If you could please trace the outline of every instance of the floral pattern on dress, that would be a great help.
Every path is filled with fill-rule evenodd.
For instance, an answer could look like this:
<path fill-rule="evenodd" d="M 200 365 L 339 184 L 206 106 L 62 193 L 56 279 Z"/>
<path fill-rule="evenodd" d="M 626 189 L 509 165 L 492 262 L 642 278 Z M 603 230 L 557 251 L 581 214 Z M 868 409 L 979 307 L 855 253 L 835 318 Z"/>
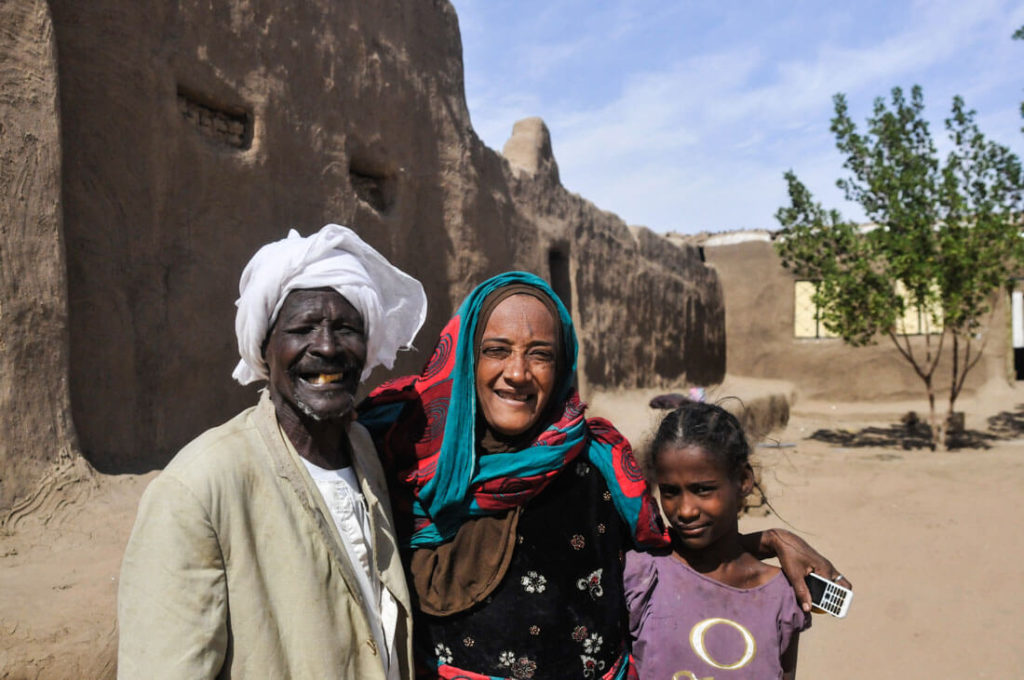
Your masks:
<path fill-rule="evenodd" d="M 530 570 L 521 579 L 521 584 L 526 592 L 531 593 L 543 593 L 546 588 L 547 579 L 542 575 L 535 571 Z"/>
<path fill-rule="evenodd" d="M 601 597 L 604 593 L 601 581 L 603 568 L 594 571 L 586 577 L 582 578 L 577 581 L 577 589 L 585 591 L 589 591 L 590 596 L 595 599 Z"/>
<path fill-rule="evenodd" d="M 528 680 L 534 677 L 537 666 L 536 662 L 526 657 L 521 657 L 515 660 L 511 666 L 511 670 L 513 677 L 517 680 Z"/>
<path fill-rule="evenodd" d="M 575 470 L 576 474 L 582 477 L 588 474 L 589 470 L 589 466 L 584 462 L 581 461 L 576 463 Z"/>
<path fill-rule="evenodd" d="M 453 660 L 453 656 L 450 648 L 442 643 L 436 645 L 434 652 L 439 664 L 451 664 Z"/>
<path fill-rule="evenodd" d="M 597 660 L 593 657 L 585 654 L 580 656 L 583 666 L 583 675 L 587 678 L 593 678 L 600 672 L 604 670 L 605 662 Z"/>
<path fill-rule="evenodd" d="M 525 656 L 517 657 L 515 651 L 507 650 L 500 653 L 498 665 L 503 668 L 507 668 L 515 680 L 528 680 L 534 677 L 537 666 L 536 662 Z"/>
<path fill-rule="evenodd" d="M 587 475 L 575 474 L 575 462 L 522 511 L 516 528 L 514 550 L 506 577 L 499 586 L 485 596 L 483 607 L 474 608 L 457 617 L 422 616 L 418 622 L 419 647 L 425 657 L 442 657 L 453 675 L 505 678 L 509 680 L 598 680 L 619 667 L 628 634 L 621 612 L 625 609 L 618 555 L 627 544 L 628 533 L 612 502 L 602 501 L 608 486 L 589 461 Z"/>

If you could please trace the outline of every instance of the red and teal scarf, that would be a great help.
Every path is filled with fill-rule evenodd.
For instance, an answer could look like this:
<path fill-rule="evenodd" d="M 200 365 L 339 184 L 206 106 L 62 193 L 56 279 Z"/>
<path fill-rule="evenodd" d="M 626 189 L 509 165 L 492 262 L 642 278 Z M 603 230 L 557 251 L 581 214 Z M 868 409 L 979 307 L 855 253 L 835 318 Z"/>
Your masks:
<path fill-rule="evenodd" d="M 578 345 L 571 319 L 565 307 L 543 279 L 525 272 L 507 272 L 480 284 L 468 297 L 442 331 L 432 356 L 419 376 L 405 376 L 382 385 L 360 406 L 359 421 L 371 431 L 398 483 L 393 500 L 397 512 L 411 512 L 413 522 L 412 533 L 406 540 L 411 547 L 436 546 L 452 538 L 465 520 L 523 505 L 542 491 L 569 463 L 580 457 L 589 461 L 603 474 L 617 511 L 631 529 L 637 545 L 651 546 L 668 545 L 668 538 L 643 475 L 627 440 L 606 419 L 584 419 L 584 407 L 567 377 L 551 397 L 560 405 L 551 423 L 522 450 L 512 455 L 476 455 L 477 402 L 475 389 L 473 340 L 481 304 L 493 290 L 516 283 L 531 285 L 550 298 L 558 309 L 563 334 L 564 376 L 574 375 Z"/>

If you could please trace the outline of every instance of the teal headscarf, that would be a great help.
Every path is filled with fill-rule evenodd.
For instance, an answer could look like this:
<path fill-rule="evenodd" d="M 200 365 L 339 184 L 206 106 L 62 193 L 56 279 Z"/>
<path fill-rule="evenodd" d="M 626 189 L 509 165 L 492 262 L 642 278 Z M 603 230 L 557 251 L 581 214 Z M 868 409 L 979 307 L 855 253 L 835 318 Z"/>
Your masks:
<path fill-rule="evenodd" d="M 436 546 L 452 538 L 466 519 L 494 513 L 527 503 L 578 456 L 583 455 L 603 474 L 617 509 L 639 544 L 659 545 L 668 542 L 641 471 L 625 438 L 606 420 L 583 418 L 584 407 L 573 388 L 578 343 L 568 311 L 545 281 L 532 273 L 513 271 L 493 277 L 473 290 L 441 333 L 434 352 L 420 376 L 408 376 L 379 387 L 360 408 L 359 422 L 372 432 L 398 479 L 394 502 L 397 514 L 411 513 L 413 525 L 409 544 L 413 547 Z M 477 455 L 477 406 L 474 341 L 483 303 L 496 290 L 518 284 L 528 285 L 550 298 L 557 310 L 561 328 L 562 369 L 542 431 L 514 455 Z"/>

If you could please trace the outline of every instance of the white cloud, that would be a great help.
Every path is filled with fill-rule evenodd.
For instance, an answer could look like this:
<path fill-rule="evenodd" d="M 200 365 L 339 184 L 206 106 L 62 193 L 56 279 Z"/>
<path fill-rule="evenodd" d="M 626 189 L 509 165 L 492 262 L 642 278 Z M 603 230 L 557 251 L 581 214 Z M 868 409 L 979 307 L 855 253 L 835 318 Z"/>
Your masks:
<path fill-rule="evenodd" d="M 475 77 L 469 107 L 480 137 L 499 150 L 516 119 L 541 114 L 551 129 L 554 149 L 565 186 L 633 223 L 643 223 L 657 230 L 692 230 L 774 226 L 773 213 L 786 199 L 782 172 L 792 167 L 823 203 L 840 208 L 848 217 L 861 218 L 855 206 L 846 206 L 833 181 L 842 174 L 841 161 L 828 128 L 834 92 L 848 92 L 851 113 L 858 122 L 870 111 L 871 100 L 897 85 L 923 84 L 937 138 L 953 92 L 964 92 L 968 104 L 985 112 L 978 120 L 988 135 L 1019 147 L 1019 107 L 1024 79 L 1020 74 L 1024 44 L 1009 40 L 1014 28 L 1024 23 L 1024 10 L 1000 0 L 970 2 L 919 2 L 886 19 L 897 27 L 866 24 L 847 10 L 822 8 L 817 16 L 806 16 L 806 7 L 797 7 L 790 16 L 750 16 L 750 30 L 695 53 L 686 49 L 686 21 L 697 21 L 677 3 L 656 17 L 623 2 L 576 18 L 592 32 L 574 33 L 562 40 L 524 40 L 511 58 L 519 69 L 504 77 Z M 680 22 L 680 44 L 665 44 L 658 54 L 670 56 L 617 73 L 580 73 L 611 92 L 602 102 L 567 94 L 568 84 L 556 81 L 571 65 L 586 64 L 588 54 L 617 39 L 617 52 L 641 53 L 646 32 L 666 21 Z M 547 24 L 566 23 L 565 6 L 585 14 L 587 5 L 552 2 L 534 18 Z"/>

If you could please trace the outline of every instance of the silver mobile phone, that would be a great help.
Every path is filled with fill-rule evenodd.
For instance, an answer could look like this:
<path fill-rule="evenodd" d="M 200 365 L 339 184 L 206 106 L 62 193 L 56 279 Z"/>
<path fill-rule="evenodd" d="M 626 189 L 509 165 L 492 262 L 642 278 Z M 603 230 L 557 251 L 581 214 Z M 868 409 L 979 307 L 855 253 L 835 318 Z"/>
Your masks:
<path fill-rule="evenodd" d="M 805 581 L 810 591 L 812 600 L 812 610 L 829 613 L 839 618 L 844 618 L 847 614 L 853 595 L 853 591 L 834 582 L 826 579 L 812 572 L 805 577 Z"/>

